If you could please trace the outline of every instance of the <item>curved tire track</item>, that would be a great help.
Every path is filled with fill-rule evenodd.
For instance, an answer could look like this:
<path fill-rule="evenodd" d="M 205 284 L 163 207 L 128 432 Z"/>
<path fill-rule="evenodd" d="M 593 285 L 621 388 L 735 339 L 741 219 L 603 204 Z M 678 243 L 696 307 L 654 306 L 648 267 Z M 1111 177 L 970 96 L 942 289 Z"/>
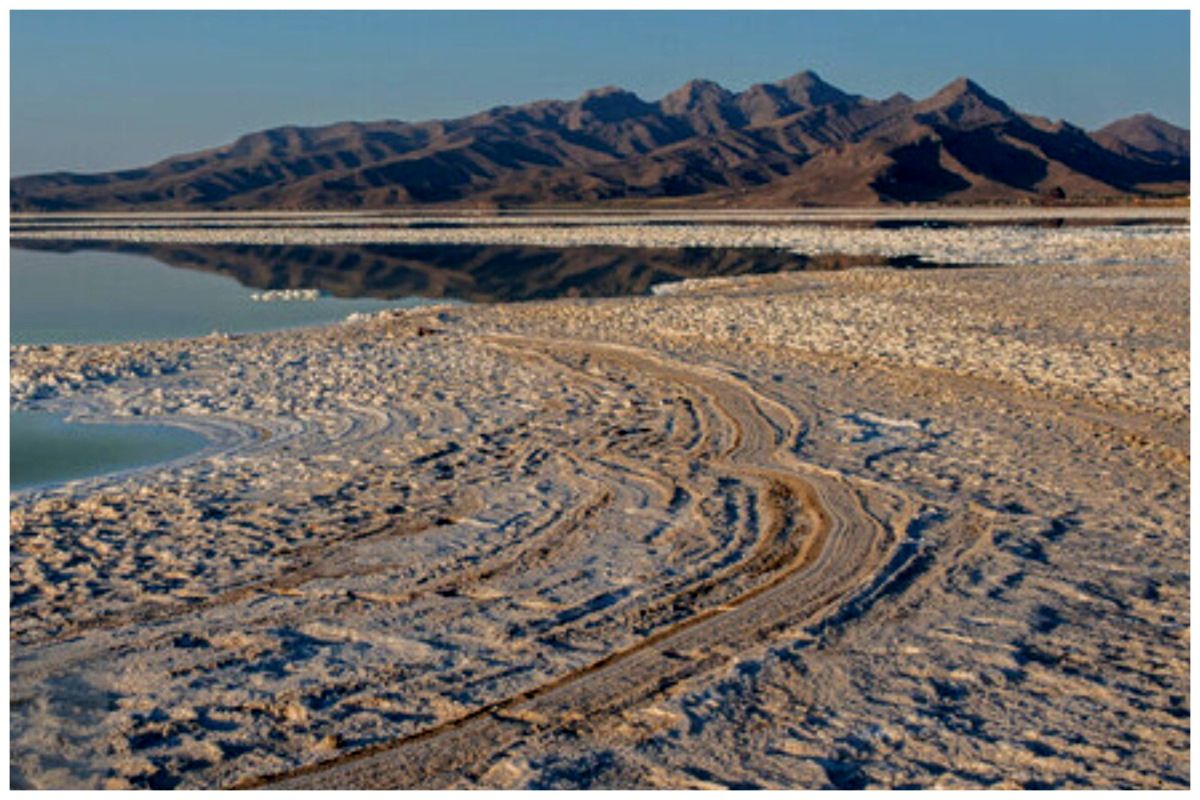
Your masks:
<path fill-rule="evenodd" d="M 783 630 L 820 622 L 887 566 L 903 531 L 881 525 L 859 502 L 856 491 L 844 478 L 799 462 L 786 447 L 800 423 L 792 411 L 719 371 L 684 365 L 631 347 L 495 336 L 493 343 L 526 356 L 580 354 L 653 378 L 686 386 L 708 400 L 730 426 L 719 439 L 712 467 L 768 488 L 758 494 L 764 532 L 756 547 L 736 565 L 711 576 L 707 583 L 718 584 L 734 571 L 755 574 L 761 581 L 720 605 L 707 607 L 579 670 L 413 735 L 282 774 L 240 782 L 241 787 L 316 788 L 402 788 L 435 787 L 478 775 L 496 757 L 519 740 L 562 729 L 598 730 L 626 709 L 667 691 L 682 681 L 718 667 L 746 647 L 767 641 Z M 681 595 L 663 600 L 685 609 L 698 588 L 692 585 Z"/>

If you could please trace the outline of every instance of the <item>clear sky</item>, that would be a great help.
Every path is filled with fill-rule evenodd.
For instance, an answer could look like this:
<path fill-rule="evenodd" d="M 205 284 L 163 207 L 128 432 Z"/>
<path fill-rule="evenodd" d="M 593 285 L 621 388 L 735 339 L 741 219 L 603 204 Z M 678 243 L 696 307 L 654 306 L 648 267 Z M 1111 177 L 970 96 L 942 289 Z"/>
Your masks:
<path fill-rule="evenodd" d="M 74 12 L 11 13 L 11 162 L 13 175 L 62 169 L 87 171 L 143 165 L 173 154 L 227 143 L 243 133 L 278 125 L 392 118 L 411 120 L 460 116 L 491 106 L 578 95 L 588 88 L 616 84 L 653 100 L 695 76 L 713 79 L 734 91 L 810 68 L 843 90 L 879 98 L 900 91 L 922 98 L 959 75 L 967 75 L 1021 111 L 1064 118 L 1091 130 L 1121 116 L 1148 111 L 1186 128 L 1189 114 L 1189 12 L 824 12 L 802 11 L 762 12 Z"/>

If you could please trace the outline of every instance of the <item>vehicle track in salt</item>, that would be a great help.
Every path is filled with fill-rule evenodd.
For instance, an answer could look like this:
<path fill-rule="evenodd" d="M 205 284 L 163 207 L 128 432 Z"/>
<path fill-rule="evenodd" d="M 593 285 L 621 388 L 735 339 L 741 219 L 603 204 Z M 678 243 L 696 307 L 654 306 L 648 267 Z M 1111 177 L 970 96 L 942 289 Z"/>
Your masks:
<path fill-rule="evenodd" d="M 675 362 L 633 347 L 492 335 L 490 342 L 520 357 L 559 361 L 559 368 L 571 368 L 571 359 L 595 362 L 686 390 L 705 413 L 691 447 L 666 459 L 674 473 L 656 477 L 661 487 L 682 485 L 697 458 L 707 458 L 706 471 L 728 475 L 760 488 L 755 494 L 759 517 L 759 539 L 734 563 L 679 586 L 638 609 L 652 633 L 577 670 L 406 737 L 345 754 L 281 774 L 239 781 L 235 786 L 285 788 L 411 788 L 469 784 L 517 742 L 566 730 L 594 732 L 619 719 L 620 712 L 658 696 L 686 679 L 722 667 L 738 652 L 769 641 L 781 631 L 817 624 L 848 605 L 863 587 L 880 584 L 882 570 L 902 568 L 894 556 L 916 511 L 902 498 L 892 519 L 881 521 L 865 507 L 863 493 L 877 490 L 799 461 L 792 453 L 793 438 L 804 427 L 794 412 L 724 372 Z M 603 455 L 612 465 L 632 469 L 636 466 L 610 450 Z M 725 586 L 737 586 L 736 596 L 721 596 Z M 842 614 L 841 625 L 853 618 Z"/>

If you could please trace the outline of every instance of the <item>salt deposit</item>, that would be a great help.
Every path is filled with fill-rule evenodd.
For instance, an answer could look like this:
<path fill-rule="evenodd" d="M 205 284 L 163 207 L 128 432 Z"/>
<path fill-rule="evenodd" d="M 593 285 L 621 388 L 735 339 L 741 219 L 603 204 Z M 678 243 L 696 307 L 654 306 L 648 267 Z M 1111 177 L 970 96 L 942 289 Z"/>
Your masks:
<path fill-rule="evenodd" d="M 321 329 L 124 345 L 12 347 L 10 406 L 208 422 L 229 433 L 221 446 L 173 466 L 16 494 L 11 504 L 11 774 L 15 787 L 664 787 L 1187 787 L 1189 779 L 1189 368 L 1187 228 L 882 230 L 710 225 L 453 230 L 460 236 L 664 242 L 738 241 L 1025 264 L 1003 269 L 798 273 L 691 282 L 656 296 L 396 310 Z M 292 227 L 205 233 L 256 241 L 335 234 Z M 442 229 L 410 229 L 403 236 L 448 236 Z"/>

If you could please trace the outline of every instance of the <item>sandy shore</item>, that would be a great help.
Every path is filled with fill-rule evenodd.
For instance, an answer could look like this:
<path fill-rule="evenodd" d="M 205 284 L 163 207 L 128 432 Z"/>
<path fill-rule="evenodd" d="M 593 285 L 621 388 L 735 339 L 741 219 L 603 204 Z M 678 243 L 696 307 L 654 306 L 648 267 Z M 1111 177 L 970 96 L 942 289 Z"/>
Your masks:
<path fill-rule="evenodd" d="M 1028 230 L 1073 238 L 1069 258 L 1037 266 L 949 271 L 801 273 L 681 284 L 650 298 L 412 309 L 300 332 L 116 346 L 13 347 L 11 404 L 124 416 L 220 422 L 231 443 L 182 464 L 15 495 L 11 504 L 11 769 L 15 786 L 618 787 L 1181 787 L 1189 785 L 1188 431 L 1190 414 L 1187 229 Z M 1053 240 L 999 234 L 993 252 L 1058 254 Z M 906 232 L 928 252 L 969 246 L 938 238 L 955 230 Z"/>

